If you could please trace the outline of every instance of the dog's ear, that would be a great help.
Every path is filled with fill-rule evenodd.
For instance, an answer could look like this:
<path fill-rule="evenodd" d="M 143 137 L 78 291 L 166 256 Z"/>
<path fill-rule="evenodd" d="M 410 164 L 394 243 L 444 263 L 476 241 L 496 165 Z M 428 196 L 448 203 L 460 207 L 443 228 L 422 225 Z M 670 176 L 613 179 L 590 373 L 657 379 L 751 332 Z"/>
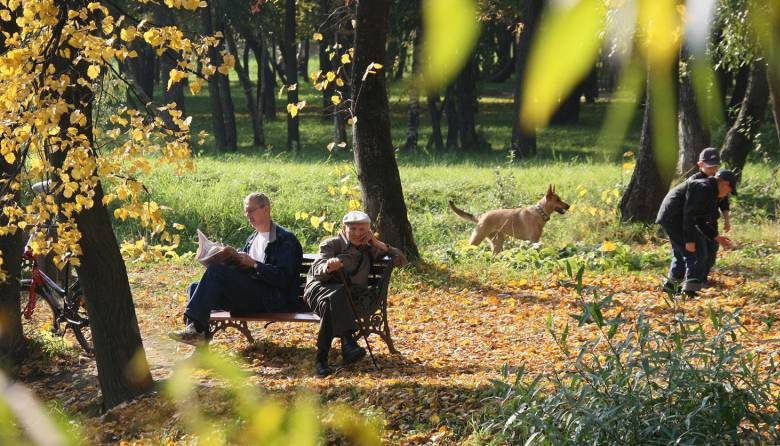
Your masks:
<path fill-rule="evenodd" d="M 554 186 L 551 184 L 549 184 L 548 187 L 548 189 L 546 193 L 547 196 L 551 196 L 554 195 Z"/>

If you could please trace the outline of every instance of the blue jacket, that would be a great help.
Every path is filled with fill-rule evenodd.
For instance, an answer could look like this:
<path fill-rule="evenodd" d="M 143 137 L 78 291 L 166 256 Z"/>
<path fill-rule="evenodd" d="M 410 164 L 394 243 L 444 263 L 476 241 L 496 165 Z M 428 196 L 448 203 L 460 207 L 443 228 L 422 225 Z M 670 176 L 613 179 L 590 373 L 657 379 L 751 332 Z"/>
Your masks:
<path fill-rule="evenodd" d="M 300 277 L 299 269 L 302 262 L 302 247 L 295 235 L 285 228 L 272 222 L 269 234 L 269 240 L 265 250 L 265 263 L 256 262 L 251 276 L 255 279 L 270 285 L 275 295 L 269 297 L 268 302 L 286 303 L 285 307 L 303 305 L 299 297 Z M 247 253 L 258 232 L 253 232 L 247 239 L 242 251 Z M 273 312 L 280 308 L 267 308 Z"/>

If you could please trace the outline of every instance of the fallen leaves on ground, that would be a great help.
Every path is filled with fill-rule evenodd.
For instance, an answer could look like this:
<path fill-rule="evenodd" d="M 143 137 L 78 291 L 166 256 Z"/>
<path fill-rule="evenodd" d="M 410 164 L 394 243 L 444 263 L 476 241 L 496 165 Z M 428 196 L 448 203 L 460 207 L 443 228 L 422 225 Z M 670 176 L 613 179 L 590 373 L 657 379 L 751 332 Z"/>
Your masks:
<path fill-rule="evenodd" d="M 558 273 L 488 285 L 454 275 L 448 287 L 431 288 L 419 276 L 396 292 L 391 290 L 388 313 L 398 355 L 390 354 L 381 339 L 372 336 L 370 344 L 382 370 L 375 370 L 369 358 L 326 379 L 314 378 L 313 364 L 317 325 L 276 323 L 266 328 L 258 322 L 251 327 L 257 342 L 250 346 L 236 330 L 217 335 L 213 348 L 242 359 L 259 389 L 288 399 L 302 388 L 317 393 L 325 403 L 344 402 L 364 413 L 379 414 L 385 419 L 385 441 L 391 444 L 458 444 L 468 439 L 470 417 L 482 408 L 484 393 L 505 363 L 509 368 L 524 366 L 530 373 L 550 371 L 562 367 L 563 356 L 545 327 L 549 313 L 557 324 L 571 323 L 570 341 L 573 345 L 591 338 L 595 333 L 590 325 L 579 327 L 571 317 L 582 309 L 575 289 Z M 95 442 L 129 441 L 134 444 L 195 441 L 186 434 L 174 406 L 155 393 L 100 416 L 94 361 L 81 357 L 63 364 L 39 364 L 21 369 L 22 380 L 31 385 L 41 399 L 58 401 L 85 422 L 87 435 Z M 130 278 L 146 352 L 155 380 L 165 380 L 176 363 L 190 356 L 193 348 L 170 341 L 165 332 L 180 329 L 186 285 L 202 273 L 202 267 L 173 264 L 158 264 L 130 269 Z M 748 280 L 738 276 L 715 273 L 716 286 L 703 291 L 699 298 L 676 302 L 689 313 L 705 319 L 709 307 L 729 311 L 740 309 L 744 327 L 741 342 L 755 351 L 775 355 L 780 338 L 780 311 L 776 304 L 780 296 L 780 286 L 776 279 Z M 659 272 L 636 274 L 586 273 L 584 286 L 601 288 L 605 294 L 615 293 L 610 317 L 620 313 L 630 322 L 642 308 L 657 325 L 671 321 L 675 312 L 659 289 Z M 221 410 L 220 384 L 206 374 L 197 377 L 201 386 L 200 396 L 211 403 L 210 411 Z M 329 361 L 337 365 L 340 361 L 338 345 L 336 341 Z"/>

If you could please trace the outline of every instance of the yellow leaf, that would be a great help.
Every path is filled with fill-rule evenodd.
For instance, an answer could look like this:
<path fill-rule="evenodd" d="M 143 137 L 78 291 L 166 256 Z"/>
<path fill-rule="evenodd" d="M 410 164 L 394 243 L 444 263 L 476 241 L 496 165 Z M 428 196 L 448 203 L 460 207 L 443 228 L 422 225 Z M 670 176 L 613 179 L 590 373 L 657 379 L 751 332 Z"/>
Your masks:
<path fill-rule="evenodd" d="M 624 163 L 622 167 L 623 167 L 624 170 L 632 170 L 634 167 L 635 163 Z"/>
<path fill-rule="evenodd" d="M 330 71 L 326 73 L 326 78 L 328 82 L 331 82 L 335 80 L 336 78 L 336 74 L 332 71 Z"/>
<path fill-rule="evenodd" d="M 4 155 L 5 162 L 9 164 L 13 164 L 15 162 L 16 158 L 14 153 L 13 152 L 9 152 Z"/>
<path fill-rule="evenodd" d="M 336 95 L 332 95 L 334 96 L 331 96 L 331 102 L 335 105 L 336 105 L 340 104 L 341 100 L 340 96 Z"/>
<path fill-rule="evenodd" d="M 348 118 L 347 123 L 350 125 L 355 125 L 357 122 L 357 117 L 353 117 L 355 116 Z"/>
<path fill-rule="evenodd" d="M 341 63 L 344 64 L 348 64 L 352 62 L 348 53 L 344 53 L 341 57 Z"/>
<path fill-rule="evenodd" d="M 313 40 L 317 41 L 321 41 L 323 40 L 323 36 L 321 33 L 317 32 L 313 34 Z"/>
<path fill-rule="evenodd" d="M 614 251 L 618 247 L 617 246 L 614 242 L 608 241 L 604 241 L 601 245 L 600 249 L 598 249 L 602 252 L 610 252 Z"/>
<path fill-rule="evenodd" d="M 310 223 L 313 228 L 318 228 L 322 220 L 320 217 L 315 216 L 311 216 L 310 219 Z"/>
<path fill-rule="evenodd" d="M 298 114 L 299 110 L 297 104 L 293 104 L 291 103 L 287 105 L 287 110 L 291 117 L 295 118 Z"/>
<path fill-rule="evenodd" d="M 87 76 L 91 79 L 95 79 L 99 76 L 100 72 L 100 67 L 96 65 L 92 65 L 88 67 L 87 72 Z"/>
<path fill-rule="evenodd" d="M 333 222 L 324 222 L 322 225 L 324 230 L 330 233 L 332 233 L 335 225 Z"/>

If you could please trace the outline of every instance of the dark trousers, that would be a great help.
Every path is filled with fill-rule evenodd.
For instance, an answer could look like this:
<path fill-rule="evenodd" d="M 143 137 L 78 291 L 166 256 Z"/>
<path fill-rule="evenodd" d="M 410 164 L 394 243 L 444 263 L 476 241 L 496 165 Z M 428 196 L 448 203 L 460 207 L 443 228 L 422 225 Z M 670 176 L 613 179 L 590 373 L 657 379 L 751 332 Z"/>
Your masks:
<path fill-rule="evenodd" d="M 707 281 L 711 270 L 714 265 L 716 261 L 719 245 L 717 241 L 711 238 L 705 236 L 704 238 L 706 245 L 706 261 L 704 266 L 704 270 L 702 275 L 703 281 Z"/>
<path fill-rule="evenodd" d="M 192 283 L 188 288 L 189 299 L 185 312 L 185 320 L 195 322 L 202 329 L 206 329 L 209 324 L 211 310 L 225 310 L 238 313 L 252 313 L 276 311 L 284 311 L 285 305 L 275 301 L 281 298 L 274 298 L 280 294 L 278 290 L 263 282 L 252 278 L 246 273 L 224 264 L 213 264 L 208 266 L 200 281 Z"/>
<path fill-rule="evenodd" d="M 318 337 L 318 356 L 322 354 L 326 355 L 332 339 L 356 331 L 358 326 L 344 286 L 338 283 L 323 283 L 316 281 L 307 284 L 304 297 L 311 310 L 321 317 L 320 331 Z M 358 312 L 362 315 L 370 314 L 377 309 L 377 299 L 373 292 L 365 287 L 351 286 L 352 302 Z"/>
<path fill-rule="evenodd" d="M 704 274 L 707 270 L 708 258 L 708 250 L 707 242 L 708 238 L 698 231 L 695 242 L 696 248 L 694 252 L 690 252 L 685 249 L 685 244 L 682 232 L 664 227 L 669 237 L 673 255 L 668 275 L 668 280 L 675 282 L 683 282 L 683 291 L 696 291 L 700 290 L 705 278 Z"/>

